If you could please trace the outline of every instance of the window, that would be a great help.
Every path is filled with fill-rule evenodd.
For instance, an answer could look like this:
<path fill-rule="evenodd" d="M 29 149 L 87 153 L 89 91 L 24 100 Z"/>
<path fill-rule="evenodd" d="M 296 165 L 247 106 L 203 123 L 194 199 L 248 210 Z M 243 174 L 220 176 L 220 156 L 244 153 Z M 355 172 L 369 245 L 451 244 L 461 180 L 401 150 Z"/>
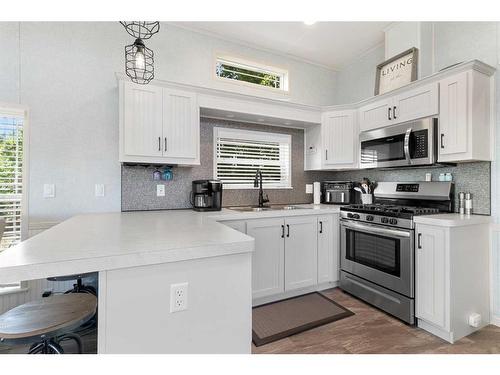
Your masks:
<path fill-rule="evenodd" d="M 291 135 L 236 129 L 219 128 L 215 127 L 214 132 L 214 176 L 223 182 L 225 189 L 239 189 L 254 188 L 254 180 L 257 170 L 261 170 L 263 177 L 263 188 L 291 188 L 291 163 L 290 159 L 291 145 Z"/>
<path fill-rule="evenodd" d="M 21 219 L 23 216 L 23 196 L 25 192 L 23 183 L 24 131 L 24 111 L 5 111 L 0 108 L 0 240 L 0 251 L 12 246 L 20 242 L 22 234 Z M 0 293 L 6 293 L 17 290 L 21 287 L 21 283 L 12 283 L 10 284 L 0 284 Z"/>
<path fill-rule="evenodd" d="M 216 63 L 216 76 L 225 80 L 231 80 L 245 84 L 255 85 L 268 88 L 279 90 L 284 92 L 288 91 L 288 72 L 277 68 L 268 67 L 255 63 L 247 62 L 233 58 L 217 58 Z"/>
<path fill-rule="evenodd" d="M 16 244 L 21 241 L 21 217 L 23 190 L 23 117 L 4 115 L 0 114 L 0 218 L 5 222 L 5 226 L 3 234 L 0 244 L 0 251 Z"/>

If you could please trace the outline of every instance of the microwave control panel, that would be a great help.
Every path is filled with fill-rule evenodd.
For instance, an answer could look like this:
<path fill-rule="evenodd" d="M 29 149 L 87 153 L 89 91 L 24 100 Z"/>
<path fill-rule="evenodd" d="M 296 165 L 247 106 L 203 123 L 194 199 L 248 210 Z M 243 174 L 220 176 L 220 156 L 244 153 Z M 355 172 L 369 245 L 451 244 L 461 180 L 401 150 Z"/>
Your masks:
<path fill-rule="evenodd" d="M 426 130 L 420 130 L 413 133 L 412 132 L 414 146 L 412 158 L 427 158 L 428 156 L 428 131 Z"/>

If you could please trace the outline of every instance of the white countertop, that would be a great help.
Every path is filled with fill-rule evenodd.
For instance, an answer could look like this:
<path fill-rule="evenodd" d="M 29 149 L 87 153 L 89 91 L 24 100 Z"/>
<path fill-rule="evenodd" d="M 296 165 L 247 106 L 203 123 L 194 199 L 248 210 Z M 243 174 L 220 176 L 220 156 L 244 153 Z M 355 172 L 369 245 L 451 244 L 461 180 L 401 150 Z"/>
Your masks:
<path fill-rule="evenodd" d="M 414 216 L 414 223 L 433 225 L 437 226 L 452 227 L 456 227 L 472 225 L 484 224 L 488 224 L 492 222 L 491 216 L 483 215 L 461 215 L 457 213 L 451 213 L 447 214 L 440 214 L 430 215 Z"/>
<path fill-rule="evenodd" d="M 190 210 L 170 210 L 161 211 L 89 214 L 75 216 L 19 244 L 0 253 L 0 283 L 43 278 L 54 276 L 107 270 L 240 253 L 253 251 L 254 239 L 213 220 L 207 220 L 207 216 Z"/>
<path fill-rule="evenodd" d="M 340 209 L 338 205 L 300 205 L 305 208 L 290 210 L 279 210 L 255 212 L 240 212 L 228 209 L 215 212 L 196 212 L 192 210 L 175 210 L 88 214 L 75 216 L 15 246 L 0 253 L 0 283 L 5 283 L 79 273 L 92 272 L 139 266 L 249 252 L 253 251 L 254 239 L 216 221 L 238 220 L 318 214 L 338 213 Z"/>

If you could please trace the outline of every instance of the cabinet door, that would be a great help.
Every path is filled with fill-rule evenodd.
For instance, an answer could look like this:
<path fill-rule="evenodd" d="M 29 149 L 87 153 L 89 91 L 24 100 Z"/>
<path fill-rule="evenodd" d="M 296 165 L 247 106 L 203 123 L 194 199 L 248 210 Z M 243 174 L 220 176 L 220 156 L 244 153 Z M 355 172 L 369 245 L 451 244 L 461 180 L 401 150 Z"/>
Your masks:
<path fill-rule="evenodd" d="M 355 121 L 355 111 L 336 111 L 323 114 L 322 125 L 322 134 L 324 154 L 323 155 L 323 165 L 327 166 L 352 165 L 356 163 L 356 146 L 358 142 L 358 136 L 357 127 Z"/>
<path fill-rule="evenodd" d="M 374 102 L 360 108 L 359 111 L 359 115 L 360 131 L 364 131 L 372 129 L 378 128 L 389 125 L 391 123 L 392 115 L 392 99 L 393 98 L 390 97 Z"/>
<path fill-rule="evenodd" d="M 444 329 L 448 329 L 449 324 L 447 302 L 448 291 L 449 265 L 448 260 L 449 250 L 447 249 L 445 229 L 432 226 L 418 224 L 416 230 L 417 235 L 416 246 L 416 315 L 417 317 Z"/>
<path fill-rule="evenodd" d="M 300 216 L 298 217 L 290 217 L 285 219 L 285 290 L 287 291 L 312 286 L 317 284 L 317 218 L 313 216 Z"/>
<path fill-rule="evenodd" d="M 169 89 L 164 89 L 163 94 L 163 109 L 163 156 L 174 158 L 197 159 L 199 152 L 199 134 L 200 130 L 199 121 L 199 112 L 195 93 Z"/>
<path fill-rule="evenodd" d="M 338 215 L 323 215 L 325 216 L 318 216 L 318 283 L 333 282 L 339 280 L 339 222 Z"/>
<path fill-rule="evenodd" d="M 438 83 L 434 83 L 406 91 L 394 97 L 393 101 L 392 118 L 391 123 L 398 123 L 415 120 L 421 118 L 437 115 L 439 111 L 438 94 Z"/>
<path fill-rule="evenodd" d="M 123 91 L 123 106 L 122 151 L 124 155 L 128 156 L 151 157 L 149 156 L 157 157 L 162 155 L 162 88 L 151 85 L 139 85 L 128 82 L 124 82 Z"/>
<path fill-rule="evenodd" d="M 284 223 L 283 219 L 277 218 L 269 219 L 249 220 L 247 223 L 247 234 L 255 239 L 255 248 L 252 257 L 252 290 L 253 298 L 257 298 L 276 294 L 284 292 L 284 240 L 283 236 L 284 230 Z"/>
<path fill-rule="evenodd" d="M 467 152 L 467 132 L 468 110 L 467 92 L 468 88 L 468 72 L 464 72 L 457 75 L 443 79 L 439 82 L 440 88 L 440 109 L 439 120 L 440 136 L 439 155 L 446 155 Z"/>

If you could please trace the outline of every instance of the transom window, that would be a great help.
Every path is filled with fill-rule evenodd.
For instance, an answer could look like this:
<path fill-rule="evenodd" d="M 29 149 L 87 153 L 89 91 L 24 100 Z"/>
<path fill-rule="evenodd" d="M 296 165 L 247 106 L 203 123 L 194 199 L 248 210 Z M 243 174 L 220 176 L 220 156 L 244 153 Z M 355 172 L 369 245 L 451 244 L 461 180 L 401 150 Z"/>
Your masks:
<path fill-rule="evenodd" d="M 290 135 L 238 129 L 219 128 L 215 126 L 214 131 L 214 177 L 222 181 L 225 189 L 241 189 L 254 188 L 254 180 L 257 170 L 261 170 L 263 177 L 263 188 L 291 188 L 291 163 L 290 159 L 291 139 Z"/>
<path fill-rule="evenodd" d="M 257 63 L 247 62 L 234 58 L 225 58 L 219 57 L 216 61 L 216 76 L 222 79 L 225 79 L 246 84 L 270 88 L 282 91 L 288 91 L 288 72 L 280 69 L 266 66 Z"/>

